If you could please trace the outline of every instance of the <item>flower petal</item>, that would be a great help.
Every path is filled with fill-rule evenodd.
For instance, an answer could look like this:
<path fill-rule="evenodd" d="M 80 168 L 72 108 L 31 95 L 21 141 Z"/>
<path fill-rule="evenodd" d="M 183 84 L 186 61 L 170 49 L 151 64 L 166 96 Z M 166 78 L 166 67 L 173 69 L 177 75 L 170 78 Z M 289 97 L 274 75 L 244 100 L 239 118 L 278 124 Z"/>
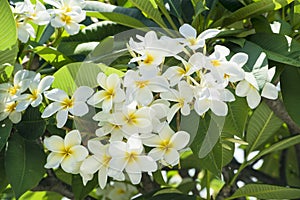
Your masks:
<path fill-rule="evenodd" d="M 66 110 L 59 110 L 56 115 L 57 126 L 58 128 L 62 128 L 65 124 L 67 122 L 68 116 L 68 111 Z"/>
<path fill-rule="evenodd" d="M 91 88 L 86 86 L 81 86 L 77 89 L 76 90 L 73 95 L 73 97 L 75 100 L 76 101 L 86 101 L 94 92 L 95 91 Z"/>
<path fill-rule="evenodd" d="M 52 89 L 51 91 L 47 91 L 44 93 L 46 97 L 47 98 L 53 101 L 62 102 L 64 99 L 69 98 L 65 91 L 61 90 L 56 88 L 57 89 Z"/>
<path fill-rule="evenodd" d="M 249 92 L 246 99 L 247 99 L 247 102 L 250 108 L 253 109 L 257 107 L 260 102 L 261 98 L 261 97 L 256 89 L 252 88 Z"/>
<path fill-rule="evenodd" d="M 62 109 L 62 107 L 61 103 L 57 102 L 52 102 L 54 103 L 49 104 L 45 109 L 41 116 L 43 118 L 47 118 L 51 116 L 55 113 L 61 109 Z"/>
<path fill-rule="evenodd" d="M 60 164 L 64 158 L 64 156 L 65 154 L 53 152 L 52 152 L 48 155 L 47 160 L 47 162 L 44 167 L 49 169 L 52 168 L 58 168 Z"/>
<path fill-rule="evenodd" d="M 71 148 L 73 146 L 80 145 L 81 143 L 81 136 L 79 131 L 77 130 L 74 130 L 70 131 L 70 132 L 66 134 L 64 141 L 64 146 L 67 148 Z"/>
<path fill-rule="evenodd" d="M 173 148 L 169 148 L 171 149 L 168 149 L 168 152 L 167 150 L 164 156 L 164 160 L 169 164 L 173 166 L 179 163 L 179 155 L 178 151 Z"/>
<path fill-rule="evenodd" d="M 44 144 L 47 149 L 54 152 L 60 153 L 64 153 L 65 151 L 65 149 L 64 140 L 60 137 L 56 135 L 54 135 L 52 136 L 44 139 Z"/>
<path fill-rule="evenodd" d="M 93 155 L 89 157 L 83 161 L 81 167 L 80 166 L 80 171 L 81 171 L 86 174 L 93 174 L 97 172 L 100 168 L 101 167 L 101 163 L 96 159 L 94 155 Z"/>
<path fill-rule="evenodd" d="M 278 98 L 278 90 L 275 88 L 277 87 L 272 84 L 267 82 L 263 88 L 261 96 L 266 97 L 266 98 L 274 100 Z"/>
<path fill-rule="evenodd" d="M 88 151 L 84 146 L 80 145 L 76 145 L 76 146 L 71 147 L 69 151 L 71 152 L 71 156 L 74 157 L 75 160 L 78 161 L 83 161 L 88 155 Z"/>
<path fill-rule="evenodd" d="M 175 150 L 180 150 L 184 148 L 188 143 L 190 138 L 190 136 L 187 132 L 183 131 L 179 131 L 175 133 L 171 138 L 170 143 L 173 144 L 173 148 L 177 149 Z"/>
<path fill-rule="evenodd" d="M 86 103 L 79 101 L 80 102 L 76 101 L 75 100 L 73 107 L 69 109 L 69 111 L 72 115 L 81 117 L 82 116 L 83 116 L 88 113 L 89 109 Z"/>

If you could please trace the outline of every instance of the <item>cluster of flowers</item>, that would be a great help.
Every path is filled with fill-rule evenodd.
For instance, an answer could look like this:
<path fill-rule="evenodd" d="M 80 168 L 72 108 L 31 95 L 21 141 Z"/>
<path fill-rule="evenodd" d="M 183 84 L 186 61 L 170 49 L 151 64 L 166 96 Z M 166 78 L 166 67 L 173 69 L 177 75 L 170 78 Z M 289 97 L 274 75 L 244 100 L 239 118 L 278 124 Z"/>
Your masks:
<path fill-rule="evenodd" d="M 98 180 L 101 188 L 105 187 L 109 177 L 119 181 L 125 180 L 127 174 L 132 184 L 138 184 L 141 180 L 142 172 L 152 173 L 158 169 L 158 164 L 171 167 L 179 164 L 180 152 L 185 148 L 191 136 L 185 131 L 173 131 L 170 124 L 173 120 L 177 121 L 176 114 L 189 115 L 193 108 L 201 117 L 209 110 L 219 116 L 226 116 L 228 111 L 227 103 L 235 100 L 234 94 L 227 89 L 228 85 L 234 86 L 236 95 L 247 98 L 248 105 L 253 109 L 258 106 L 262 96 L 271 99 L 276 99 L 278 95 L 276 87 L 270 82 L 274 74 L 274 70 L 262 65 L 266 55 L 262 53 L 257 60 L 251 72 L 245 72 L 243 68 L 249 57 L 244 53 L 236 53 L 227 59 L 231 51 L 224 46 L 216 45 L 215 50 L 210 56 L 205 55 L 205 40 L 216 36 L 220 31 L 212 29 L 206 30 L 197 37 L 196 30 L 189 25 L 185 24 L 178 29 L 183 38 L 158 37 L 154 31 L 150 31 L 143 36 L 137 35 L 138 42 L 131 38 L 128 45 L 129 51 L 133 57 L 130 62 L 137 65 L 136 70 L 128 70 L 122 78 L 115 74 L 106 75 L 100 72 L 97 77 L 98 86 L 95 90 L 86 86 L 79 86 L 71 98 L 63 90 L 57 89 L 48 90 L 53 80 L 52 76 L 47 76 L 41 80 L 37 73 L 31 81 L 27 82 L 33 75 L 29 72 L 24 70 L 17 73 L 14 80 L 14 85 L 6 84 L 1 85 L 0 89 L 2 97 L 8 102 L 13 102 L 15 106 L 8 106 L 0 110 L 1 120 L 8 116 L 13 120 L 12 114 L 6 114 L 25 110 L 29 105 L 36 106 L 41 102 L 43 92 L 47 99 L 53 101 L 44 110 L 41 118 L 47 118 L 56 114 L 57 128 L 62 128 L 70 115 L 81 117 L 89 112 L 89 105 L 95 107 L 99 112 L 94 115 L 93 120 L 97 121 L 99 126 L 95 133 L 95 138 L 89 140 L 86 147 L 82 145 L 81 133 L 77 130 L 73 130 L 66 134 L 65 138 L 54 135 L 44 140 L 45 147 L 50 151 L 45 168 L 56 168 L 60 166 L 66 172 L 81 175 L 85 185 L 98 171 Z M 180 64 L 169 67 L 164 66 L 164 61 L 173 57 Z M 22 94 L 28 87 L 32 94 Z M 203 52 L 196 52 L 199 48 Z M 149 150 L 145 152 L 145 145 Z"/>
<path fill-rule="evenodd" d="M 15 7 L 11 7 L 15 17 L 18 33 L 18 37 L 21 42 L 26 43 L 30 36 L 35 39 L 35 30 L 32 25 L 31 22 L 38 25 L 47 25 L 51 20 L 51 25 L 56 28 L 64 27 L 67 32 L 72 35 L 78 33 L 80 29 L 79 23 L 85 19 L 86 15 L 85 11 L 81 10 L 84 6 L 84 0 L 71 0 L 73 1 L 65 0 L 58 0 L 60 1 L 52 0 L 44 0 L 44 2 L 51 5 L 55 7 L 54 9 L 46 9 L 44 5 L 40 1 L 36 0 L 36 4 L 32 4 L 30 0 L 24 0 L 24 2 L 16 2 Z"/>

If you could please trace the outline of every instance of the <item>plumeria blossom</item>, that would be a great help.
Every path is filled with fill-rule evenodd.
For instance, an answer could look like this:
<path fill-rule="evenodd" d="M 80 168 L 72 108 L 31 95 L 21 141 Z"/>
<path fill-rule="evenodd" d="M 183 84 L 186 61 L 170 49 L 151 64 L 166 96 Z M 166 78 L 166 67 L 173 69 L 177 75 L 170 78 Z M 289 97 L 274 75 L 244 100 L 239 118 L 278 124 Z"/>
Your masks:
<path fill-rule="evenodd" d="M 8 117 L 12 122 L 16 124 L 20 122 L 22 117 L 22 114 L 16 110 L 17 104 L 17 102 L 13 101 L 12 102 L 2 103 L 0 103 L 0 122 Z"/>
<path fill-rule="evenodd" d="M 54 15 L 54 16 L 51 20 L 51 25 L 54 27 L 64 27 L 68 33 L 72 35 L 78 33 L 80 29 L 80 27 L 79 23 L 85 19 L 86 15 L 85 11 L 83 10 L 82 9 L 84 5 L 84 0 L 62 0 L 58 1 L 50 0 L 45 0 L 45 2 L 57 8 L 55 9 L 49 10 L 50 13 Z"/>
<path fill-rule="evenodd" d="M 64 126 L 66 122 L 68 117 L 68 115 L 69 111 L 72 115 L 81 117 L 82 116 L 88 113 L 88 107 L 86 103 L 86 100 L 93 94 L 93 90 L 90 88 L 86 86 L 80 86 L 74 93 L 72 97 L 71 98 L 62 90 L 58 89 L 54 89 L 50 91 L 47 91 L 44 93 L 47 99 L 54 101 L 54 102 L 48 105 L 45 109 L 42 115 L 42 118 L 47 118 L 51 116 L 55 113 L 56 113 L 57 127 L 60 128 Z"/>
<path fill-rule="evenodd" d="M 88 155 L 88 151 L 85 147 L 81 145 L 81 136 L 79 131 L 77 130 L 73 130 L 66 134 L 65 138 L 64 139 L 59 136 L 55 135 L 52 136 L 44 139 L 44 144 L 46 148 L 50 151 L 51 151 L 47 158 L 47 162 L 44 167 L 49 169 L 52 168 L 57 168 L 61 165 L 62 169 L 67 172 L 70 173 L 75 174 L 79 173 L 79 169 L 82 162 Z"/>
<path fill-rule="evenodd" d="M 18 38 L 22 43 L 26 43 L 29 39 L 30 37 L 35 38 L 35 33 L 34 29 L 31 24 L 28 23 L 23 21 L 24 22 L 16 22 L 16 26 L 18 31 Z"/>
<path fill-rule="evenodd" d="M 24 110 L 30 105 L 33 107 L 36 107 L 42 103 L 43 98 L 42 94 L 47 90 L 49 89 L 51 85 L 54 80 L 54 77 L 52 76 L 47 76 L 45 77 L 41 80 L 40 74 L 38 72 L 35 77 L 29 86 L 29 91 L 30 89 L 31 94 L 23 94 L 18 98 L 19 102 L 16 108 L 16 110 L 20 112 Z"/>
<path fill-rule="evenodd" d="M 118 103 L 122 102 L 125 98 L 125 92 L 120 88 L 121 84 L 121 80 L 117 74 L 112 74 L 107 77 L 104 73 L 99 73 L 97 77 L 97 81 L 103 90 L 101 90 L 97 92 L 88 100 L 88 104 L 92 105 L 96 105 L 97 104 L 102 103 L 101 107 L 105 112 L 109 112 L 112 108 L 114 103 Z"/>
<path fill-rule="evenodd" d="M 115 174 L 116 173 L 122 173 L 123 169 L 128 175 L 132 183 L 137 184 L 141 182 L 142 172 L 153 172 L 157 170 L 157 165 L 155 161 L 149 156 L 143 155 L 144 149 L 141 141 L 137 135 L 129 138 L 126 143 L 121 141 L 115 141 L 110 144 L 109 149 L 109 153 L 112 157 L 109 164 L 112 169 L 116 170 Z"/>
<path fill-rule="evenodd" d="M 208 29 L 204 31 L 198 36 L 197 35 L 197 31 L 191 25 L 187 24 L 183 24 L 179 29 L 180 34 L 185 37 L 183 38 L 185 39 L 179 39 L 179 41 L 186 45 L 193 50 L 198 50 L 196 49 L 204 47 L 205 43 L 205 40 L 211 38 L 215 37 L 220 31 L 221 30 L 213 29 Z"/>
<path fill-rule="evenodd" d="M 217 45 L 216 44 L 214 53 L 209 56 L 210 62 L 213 67 L 215 67 L 215 72 L 218 73 L 219 77 L 228 83 L 228 81 L 232 82 L 236 82 L 244 79 L 244 71 L 241 67 L 247 62 L 248 58 L 247 54 L 243 53 L 238 53 L 233 56 L 229 61 L 225 58 L 230 54 L 230 51 L 226 46 Z"/>
<path fill-rule="evenodd" d="M 38 25 L 43 25 L 48 24 L 50 20 L 50 16 L 45 7 L 41 2 L 37 0 L 35 5 L 32 4 L 30 0 L 25 0 L 24 2 L 26 6 L 26 12 L 24 13 L 26 17 L 27 20 L 29 20 Z"/>
<path fill-rule="evenodd" d="M 98 170 L 98 181 L 99 185 L 102 189 L 106 186 L 108 174 L 109 167 L 109 163 L 111 159 L 111 157 L 109 154 L 108 150 L 109 144 L 103 145 L 100 141 L 94 140 L 89 140 L 88 143 L 88 148 L 91 153 L 93 153 L 94 154 L 85 159 L 81 165 L 80 170 L 82 172 L 85 174 L 93 174 L 97 172 Z"/>
<path fill-rule="evenodd" d="M 35 75 L 35 73 L 31 71 L 25 70 L 19 70 L 15 75 L 13 80 L 13 84 L 7 83 L 0 84 L 0 99 L 1 101 L 5 101 L 16 100 L 21 94 L 23 92 L 27 90 L 31 82 Z"/>
<path fill-rule="evenodd" d="M 154 135 L 143 140 L 143 143 L 148 146 L 153 147 L 154 147 L 149 153 L 148 155 L 152 157 L 155 161 L 161 160 L 168 165 L 169 165 L 173 166 L 178 164 L 179 162 L 179 151 L 183 149 L 188 143 L 190 138 L 190 136 L 187 132 L 183 131 L 179 131 L 175 133 L 169 126 L 167 123 L 163 128 L 163 129 L 159 131 L 158 135 Z"/>
<path fill-rule="evenodd" d="M 172 122 L 171 121 L 178 110 L 180 110 L 182 115 L 186 115 L 185 116 L 190 114 L 190 105 L 193 99 L 193 91 L 191 87 L 188 83 L 184 81 L 180 81 L 178 85 L 178 91 L 174 89 L 171 89 L 170 91 L 162 93 L 160 95 L 161 98 L 167 100 L 175 102 L 178 102 L 174 104 L 173 104 L 171 108 L 167 117 L 167 121 L 170 122 Z"/>
<path fill-rule="evenodd" d="M 132 102 L 132 101 L 136 101 L 142 105 L 146 105 L 150 104 L 153 100 L 153 93 L 151 92 L 156 92 L 156 93 L 168 91 L 169 87 L 168 81 L 167 81 L 165 77 L 156 75 L 154 76 L 142 75 L 138 75 L 140 74 L 136 71 L 130 70 L 125 74 L 124 81 L 124 87 L 126 87 L 126 89 L 127 101 Z"/>

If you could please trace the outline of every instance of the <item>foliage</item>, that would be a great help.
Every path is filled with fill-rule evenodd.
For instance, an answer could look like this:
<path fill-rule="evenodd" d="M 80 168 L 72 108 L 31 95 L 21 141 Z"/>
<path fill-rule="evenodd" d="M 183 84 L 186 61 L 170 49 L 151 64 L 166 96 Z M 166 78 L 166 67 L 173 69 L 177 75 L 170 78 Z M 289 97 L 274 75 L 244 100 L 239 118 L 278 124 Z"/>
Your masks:
<path fill-rule="evenodd" d="M 0 3 L 0 23 L 1 27 L 0 34 L 0 199 L 56 199 L 64 197 L 75 199 L 246 199 L 253 197 L 260 199 L 300 199 L 300 106 L 299 76 L 300 58 L 300 0 L 213 0 L 209 1 L 199 0 L 120 0 L 100 1 L 71 0 L 75 5 L 62 6 L 60 1 L 45 1 L 10 1 L 12 9 L 7 0 Z M 225 69 L 220 79 L 227 79 L 226 86 L 216 89 L 217 79 L 206 85 L 208 73 L 214 78 L 224 63 Z M 242 78 L 235 80 L 228 79 L 230 72 L 241 73 Z M 120 105 L 135 99 L 136 105 L 123 109 Z M 151 71 L 151 62 L 159 60 L 157 71 Z M 212 100 L 215 90 L 219 93 L 222 88 L 223 96 Z M 142 123 L 138 126 L 125 126 L 133 121 Z M 181 68 L 179 79 L 175 67 Z M 165 153 L 172 150 L 172 157 Z M 151 74 L 155 79 L 147 79 Z"/>

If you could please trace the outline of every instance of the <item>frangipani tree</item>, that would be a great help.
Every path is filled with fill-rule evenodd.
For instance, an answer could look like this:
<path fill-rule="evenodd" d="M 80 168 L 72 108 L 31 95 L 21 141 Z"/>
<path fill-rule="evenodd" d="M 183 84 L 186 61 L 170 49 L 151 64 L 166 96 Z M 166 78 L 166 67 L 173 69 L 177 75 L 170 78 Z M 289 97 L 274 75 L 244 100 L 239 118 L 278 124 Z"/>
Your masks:
<path fill-rule="evenodd" d="M 160 0 L 142 1 L 134 0 L 109 2 L 76 0 L 54 0 L 34 1 L 27 0 L 18 2 L 1 2 L 0 7 L 0 25 L 7 28 L 0 30 L 0 182 L 1 197 L 8 199 L 59 199 L 63 198 L 76 199 L 244 199 L 251 197 L 262 199 L 300 199 L 300 163 L 299 108 L 298 74 L 300 48 L 299 37 L 300 10 L 298 1 L 272 0 L 250 1 L 179 1 Z"/>

